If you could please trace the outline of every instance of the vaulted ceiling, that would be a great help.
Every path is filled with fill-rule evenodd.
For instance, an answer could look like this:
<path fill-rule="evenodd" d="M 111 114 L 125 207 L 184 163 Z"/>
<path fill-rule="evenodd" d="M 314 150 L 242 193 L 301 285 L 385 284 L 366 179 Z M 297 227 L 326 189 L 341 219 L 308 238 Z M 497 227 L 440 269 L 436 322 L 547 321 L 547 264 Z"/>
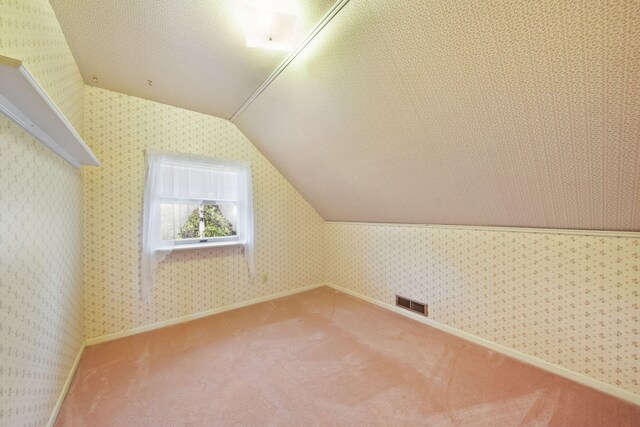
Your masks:
<path fill-rule="evenodd" d="M 331 220 L 623 230 L 640 230 L 640 2 L 496 1 L 491 2 L 388 0 L 350 0 L 293 60 L 233 121 L 326 220 Z M 283 57 L 267 62 L 268 53 L 255 53 L 259 66 L 236 46 L 223 41 L 236 30 L 221 14 L 220 2 L 178 2 L 167 11 L 157 7 L 148 13 L 117 10 L 116 3 L 135 3 L 110 1 L 97 13 L 92 2 L 52 0 L 85 80 L 97 72 L 106 88 L 225 117 L 236 111 Z M 133 88 L 133 75 L 137 80 L 160 79 L 163 91 L 154 92 Z M 309 21 L 317 20 L 332 2 L 308 2 Z M 190 27 L 198 27 L 207 37 L 193 38 Z M 126 59 L 117 59 L 121 49 L 128 49 Z M 206 69 L 223 70 L 207 76 Z M 183 17 L 176 26 L 175 15 Z"/>

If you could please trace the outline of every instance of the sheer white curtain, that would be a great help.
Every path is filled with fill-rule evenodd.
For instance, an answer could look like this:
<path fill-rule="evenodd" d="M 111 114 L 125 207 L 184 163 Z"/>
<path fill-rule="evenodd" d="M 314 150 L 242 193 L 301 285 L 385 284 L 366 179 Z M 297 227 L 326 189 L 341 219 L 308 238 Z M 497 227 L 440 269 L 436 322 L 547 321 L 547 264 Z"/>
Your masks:
<path fill-rule="evenodd" d="M 146 151 L 146 167 L 147 171 L 146 178 L 144 196 L 142 242 L 141 273 L 141 294 L 144 301 L 148 300 L 149 294 L 155 280 L 155 274 L 157 266 L 170 252 L 170 247 L 173 242 L 166 241 L 166 250 L 161 250 L 162 242 L 160 234 L 160 193 L 159 189 L 160 179 L 161 160 L 164 156 L 162 154 L 150 151 Z"/>
<path fill-rule="evenodd" d="M 240 220 L 245 222 L 238 229 L 238 235 L 239 241 L 243 243 L 244 256 L 246 261 L 250 280 L 253 280 L 255 276 L 254 249 L 254 232 L 253 209 L 252 181 L 250 164 L 241 164 L 237 166 L 242 172 L 240 175 L 240 186 L 244 191 L 242 198 L 244 207 L 240 213 Z"/>
<path fill-rule="evenodd" d="M 161 203 L 200 203 L 204 201 L 212 201 L 233 203 L 238 205 L 237 242 L 243 245 L 243 250 L 248 267 L 249 275 L 252 281 L 255 273 L 254 260 L 254 237 L 251 174 L 250 165 L 243 163 L 231 163 L 203 157 L 164 153 L 146 150 L 147 173 L 144 196 L 143 231 L 142 242 L 141 289 L 143 300 L 147 299 L 152 288 L 158 264 L 171 252 L 174 246 L 174 240 L 161 240 Z"/>

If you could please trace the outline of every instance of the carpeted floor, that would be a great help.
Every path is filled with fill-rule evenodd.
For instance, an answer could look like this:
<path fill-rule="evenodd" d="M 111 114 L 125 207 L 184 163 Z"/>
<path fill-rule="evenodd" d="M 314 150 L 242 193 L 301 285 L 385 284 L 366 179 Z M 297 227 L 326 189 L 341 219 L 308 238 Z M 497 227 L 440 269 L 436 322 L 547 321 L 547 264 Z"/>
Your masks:
<path fill-rule="evenodd" d="M 57 421 L 57 426 L 358 426 L 381 425 L 478 426 L 640 426 L 640 408 L 514 360 L 328 288 L 318 289 L 163 329 L 88 347 L 83 357 Z"/>

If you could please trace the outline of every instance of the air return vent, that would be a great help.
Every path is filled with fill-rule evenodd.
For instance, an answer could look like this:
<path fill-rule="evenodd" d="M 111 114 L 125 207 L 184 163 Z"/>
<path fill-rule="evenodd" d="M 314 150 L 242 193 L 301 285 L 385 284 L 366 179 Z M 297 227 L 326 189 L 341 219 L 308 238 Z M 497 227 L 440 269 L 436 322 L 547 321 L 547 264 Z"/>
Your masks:
<path fill-rule="evenodd" d="M 424 316 L 428 316 L 428 305 L 424 303 L 419 302 L 397 295 L 396 296 L 396 306 L 409 310 L 413 312 Z"/>

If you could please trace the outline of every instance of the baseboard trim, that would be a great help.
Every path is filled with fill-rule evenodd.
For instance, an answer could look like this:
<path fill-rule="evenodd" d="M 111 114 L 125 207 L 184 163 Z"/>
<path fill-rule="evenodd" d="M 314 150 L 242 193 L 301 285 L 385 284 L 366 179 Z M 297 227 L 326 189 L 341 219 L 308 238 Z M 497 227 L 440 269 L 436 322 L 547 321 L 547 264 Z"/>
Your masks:
<path fill-rule="evenodd" d="M 70 386 L 83 354 L 86 346 L 85 342 L 82 342 L 81 346 L 60 392 L 57 400 L 49 419 L 47 423 L 47 427 L 53 427 L 55 423 L 64 400 L 65 399 Z"/>
<path fill-rule="evenodd" d="M 480 345 L 491 350 L 498 352 L 520 361 L 537 367 L 591 388 L 637 405 L 640 405 L 640 395 L 631 392 L 595 379 L 560 366 L 485 339 L 410 312 L 387 303 L 382 302 L 356 292 L 331 283 L 324 284 L 336 290 L 381 307 L 424 324 L 469 341 Z"/>
<path fill-rule="evenodd" d="M 105 342 L 138 334 L 182 323 L 220 313 L 283 297 L 303 292 L 324 286 L 330 286 L 326 283 L 315 284 L 258 298 L 208 310 L 191 314 L 184 316 L 150 324 L 115 333 L 105 335 L 87 339 L 85 342 L 86 346 L 90 346 Z"/>

